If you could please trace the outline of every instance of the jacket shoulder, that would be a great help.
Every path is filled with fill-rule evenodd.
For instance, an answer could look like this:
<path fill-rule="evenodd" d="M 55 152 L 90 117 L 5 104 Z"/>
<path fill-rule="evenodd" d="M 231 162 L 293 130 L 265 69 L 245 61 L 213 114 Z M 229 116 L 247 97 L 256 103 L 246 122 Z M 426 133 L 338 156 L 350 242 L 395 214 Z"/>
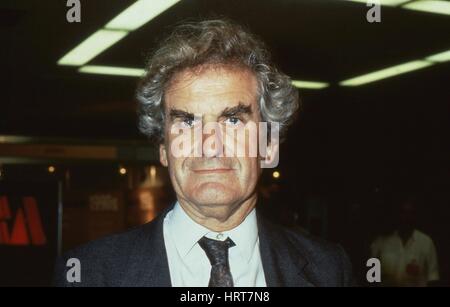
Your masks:
<path fill-rule="evenodd" d="M 113 281 L 120 280 L 119 276 L 126 271 L 129 254 L 134 247 L 150 229 L 152 222 L 144 225 L 133 228 L 121 233 L 106 236 L 92 241 L 70 250 L 56 260 L 53 284 L 56 286 L 101 286 L 112 285 Z M 80 275 L 82 281 L 78 282 L 69 283 L 66 278 L 68 271 L 73 267 L 68 264 L 69 259 L 74 259 L 78 262 L 81 269 Z"/>
<path fill-rule="evenodd" d="M 353 286 L 354 282 L 351 263 L 346 253 L 341 245 L 329 242 L 323 239 L 311 235 L 302 230 L 286 228 L 282 227 L 282 231 L 284 235 L 301 256 L 306 260 L 305 270 L 308 276 L 313 282 L 313 284 L 320 286 Z"/>

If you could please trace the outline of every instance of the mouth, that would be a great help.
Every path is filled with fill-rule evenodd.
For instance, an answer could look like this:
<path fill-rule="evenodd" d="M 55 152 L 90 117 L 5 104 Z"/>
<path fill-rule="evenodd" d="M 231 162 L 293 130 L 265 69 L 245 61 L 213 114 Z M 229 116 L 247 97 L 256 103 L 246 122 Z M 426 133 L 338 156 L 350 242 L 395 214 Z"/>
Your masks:
<path fill-rule="evenodd" d="M 191 170 L 195 173 L 200 174 L 204 174 L 221 173 L 228 173 L 234 171 L 234 169 L 228 168 L 213 168 L 211 169 L 197 169 Z"/>

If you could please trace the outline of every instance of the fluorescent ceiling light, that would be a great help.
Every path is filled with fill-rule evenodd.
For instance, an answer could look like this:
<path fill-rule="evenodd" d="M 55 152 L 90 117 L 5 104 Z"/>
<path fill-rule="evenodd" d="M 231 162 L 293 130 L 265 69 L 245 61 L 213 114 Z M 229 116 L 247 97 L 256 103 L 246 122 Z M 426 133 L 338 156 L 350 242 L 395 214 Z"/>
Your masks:
<path fill-rule="evenodd" d="M 423 68 L 434 64 L 427 61 L 421 60 L 417 60 L 394 66 L 377 71 L 363 75 L 340 82 L 339 84 L 343 86 L 357 86 L 372 82 L 391 77 L 409 72 Z"/>
<path fill-rule="evenodd" d="M 146 71 L 144 69 L 123 67 L 103 66 L 91 65 L 87 65 L 82 67 L 78 71 L 81 73 L 97 74 L 110 75 L 123 76 L 138 77 L 142 77 Z M 327 83 L 318 82 L 304 81 L 295 80 L 291 82 L 295 87 L 299 88 L 316 89 L 321 89 L 329 86 L 329 84 Z"/>
<path fill-rule="evenodd" d="M 145 71 L 146 70 L 142 69 L 122 67 L 104 66 L 87 65 L 82 67 L 77 71 L 84 73 L 96 74 L 111 75 L 124 76 L 137 77 L 141 77 L 144 75 Z"/>
<path fill-rule="evenodd" d="M 427 57 L 426 60 L 434 62 L 445 62 L 450 60 L 450 50 L 443 52 Z"/>
<path fill-rule="evenodd" d="M 103 30 L 103 29 L 96 32 L 90 36 L 80 44 L 64 56 L 58 61 L 58 65 L 68 65 L 79 66 L 83 65 L 127 35 L 128 32 L 124 31 L 112 30 Z"/>
<path fill-rule="evenodd" d="M 116 43 L 124 37 L 131 31 L 140 27 L 161 13 L 169 8 L 180 0 L 138 0 L 110 21 L 104 28 L 99 30 L 90 36 L 80 44 L 69 52 L 58 61 L 58 65 L 63 65 L 82 66 L 101 53 Z"/>
<path fill-rule="evenodd" d="M 423 0 L 419 0 L 421 1 L 416 1 L 403 5 L 402 8 L 413 10 L 426 12 L 440 14 L 450 15 L 450 2 L 448 1 Z"/>
<path fill-rule="evenodd" d="M 307 81 L 293 80 L 291 84 L 298 88 L 317 89 L 321 89 L 329 86 L 329 84 L 328 83 L 318 82 Z"/>
<path fill-rule="evenodd" d="M 131 31 L 135 30 L 143 25 L 175 4 L 181 0 L 139 0 L 134 3 L 118 15 L 107 24 L 106 24 L 105 28 L 110 29 L 118 29 Z"/>
<path fill-rule="evenodd" d="M 380 0 L 376 1 L 368 0 L 345 0 L 355 2 L 367 4 L 369 3 L 373 4 L 377 4 L 378 2 L 382 5 L 387 6 L 396 6 L 400 4 L 407 2 L 411 0 Z"/>

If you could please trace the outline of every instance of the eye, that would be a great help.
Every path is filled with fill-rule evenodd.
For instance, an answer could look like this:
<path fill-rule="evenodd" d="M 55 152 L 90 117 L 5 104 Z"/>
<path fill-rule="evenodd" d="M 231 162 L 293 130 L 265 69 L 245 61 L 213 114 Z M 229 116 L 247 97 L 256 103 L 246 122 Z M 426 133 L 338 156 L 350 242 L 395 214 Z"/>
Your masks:
<path fill-rule="evenodd" d="M 181 121 L 182 125 L 186 127 L 191 128 L 199 121 L 197 120 L 193 117 L 188 117 L 186 118 L 185 118 Z"/>
<path fill-rule="evenodd" d="M 229 125 L 236 126 L 240 125 L 243 122 L 237 117 L 230 117 L 225 120 L 225 123 Z"/>

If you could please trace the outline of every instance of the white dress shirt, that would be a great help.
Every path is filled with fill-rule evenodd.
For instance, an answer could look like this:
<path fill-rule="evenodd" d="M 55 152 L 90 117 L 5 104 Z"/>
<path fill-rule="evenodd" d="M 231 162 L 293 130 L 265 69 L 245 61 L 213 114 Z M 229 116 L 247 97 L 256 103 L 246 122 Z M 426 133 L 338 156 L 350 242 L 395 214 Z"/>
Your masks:
<path fill-rule="evenodd" d="M 178 202 L 174 207 L 165 217 L 163 228 L 164 239 L 168 260 L 172 286 L 177 287 L 204 287 L 208 286 L 210 277 L 211 265 L 204 250 L 198 245 L 198 240 L 204 236 L 209 238 L 223 241 L 229 237 L 236 245 L 229 249 L 229 259 L 230 269 L 233 279 L 234 286 L 239 287 L 265 287 L 266 283 L 259 248 L 259 242 L 256 213 L 254 208 L 242 223 L 233 229 L 220 233 L 212 231 L 197 223 L 189 217 Z"/>
<path fill-rule="evenodd" d="M 439 272 L 435 246 L 431 238 L 418 230 L 415 229 L 405 245 L 397 232 L 390 235 L 377 238 L 371 245 L 371 255 L 380 259 L 382 275 L 382 281 L 385 285 L 394 286 L 426 286 L 429 281 L 439 280 Z"/>

